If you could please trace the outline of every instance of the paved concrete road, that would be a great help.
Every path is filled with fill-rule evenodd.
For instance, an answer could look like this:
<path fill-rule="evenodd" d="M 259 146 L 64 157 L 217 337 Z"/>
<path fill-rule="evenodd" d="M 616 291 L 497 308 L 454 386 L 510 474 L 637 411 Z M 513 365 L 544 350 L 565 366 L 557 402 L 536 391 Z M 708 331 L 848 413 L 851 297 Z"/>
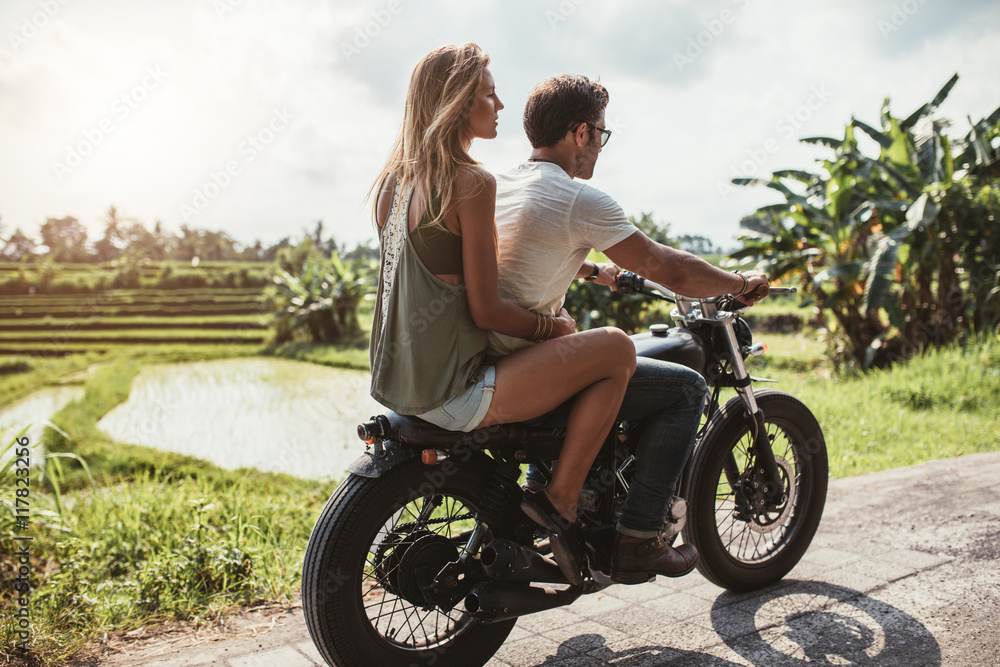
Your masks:
<path fill-rule="evenodd" d="M 636 586 L 614 586 L 567 607 L 522 618 L 490 667 L 619 665 L 633 667 L 668 664 L 765 667 L 808 664 L 902 666 L 1000 666 L 1000 452 L 932 462 L 908 468 L 832 481 L 821 529 L 802 562 L 781 584 L 760 593 L 731 595 L 697 575 Z M 196 637 L 167 637 L 109 658 L 108 665 L 268 667 L 306 667 L 322 663 L 308 636 L 300 609 L 286 615 L 243 621 L 256 635 L 215 642 Z"/>

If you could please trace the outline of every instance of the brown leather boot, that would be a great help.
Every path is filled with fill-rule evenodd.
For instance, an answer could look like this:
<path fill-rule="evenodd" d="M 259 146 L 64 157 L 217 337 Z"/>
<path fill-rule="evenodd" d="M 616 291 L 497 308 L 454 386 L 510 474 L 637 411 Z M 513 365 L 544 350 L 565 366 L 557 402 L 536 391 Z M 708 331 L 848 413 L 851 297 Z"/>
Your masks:
<path fill-rule="evenodd" d="M 697 550 L 692 544 L 683 544 L 675 548 L 663 542 L 659 536 L 651 538 L 639 538 L 616 533 L 611 564 L 611 578 L 618 583 L 637 584 L 651 581 L 657 574 L 672 577 L 678 577 L 691 573 L 699 559 Z"/>

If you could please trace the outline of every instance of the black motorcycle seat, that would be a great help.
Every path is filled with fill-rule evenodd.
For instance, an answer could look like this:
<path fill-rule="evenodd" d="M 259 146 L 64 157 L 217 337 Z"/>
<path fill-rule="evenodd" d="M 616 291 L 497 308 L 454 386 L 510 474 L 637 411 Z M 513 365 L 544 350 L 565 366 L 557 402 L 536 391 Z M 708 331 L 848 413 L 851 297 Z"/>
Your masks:
<path fill-rule="evenodd" d="M 448 449 L 461 443 L 478 448 L 519 448 L 536 444 L 557 442 L 562 440 L 565 434 L 565 419 L 560 417 L 561 406 L 553 412 L 528 422 L 500 424 L 464 432 L 446 430 L 414 416 L 403 415 L 390 411 L 386 412 L 384 416 L 388 423 L 387 433 L 371 434 L 413 445 Z"/>

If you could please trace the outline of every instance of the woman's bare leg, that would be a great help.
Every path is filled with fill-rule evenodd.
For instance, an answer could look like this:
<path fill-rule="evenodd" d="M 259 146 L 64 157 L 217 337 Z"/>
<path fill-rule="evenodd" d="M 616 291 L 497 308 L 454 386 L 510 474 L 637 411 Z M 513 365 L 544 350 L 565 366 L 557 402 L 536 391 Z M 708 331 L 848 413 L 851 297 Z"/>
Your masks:
<path fill-rule="evenodd" d="M 546 491 L 550 501 L 566 518 L 575 521 L 578 498 L 587 474 L 614 421 L 630 378 L 635 368 L 635 350 L 631 340 L 620 330 L 607 327 L 578 333 L 540 343 L 504 358 L 496 364 L 496 388 L 490 408 L 479 427 L 519 421 L 536 417 L 557 407 L 568 399 L 575 396 L 567 425 L 567 433 L 553 478 Z"/>

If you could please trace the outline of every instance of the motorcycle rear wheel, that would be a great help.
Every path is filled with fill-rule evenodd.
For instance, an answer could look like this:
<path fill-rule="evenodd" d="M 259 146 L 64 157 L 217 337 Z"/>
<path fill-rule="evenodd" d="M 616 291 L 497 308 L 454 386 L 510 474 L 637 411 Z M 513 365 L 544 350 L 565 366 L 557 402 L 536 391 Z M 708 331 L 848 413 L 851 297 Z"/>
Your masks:
<path fill-rule="evenodd" d="M 378 665 L 382 667 L 406 667 L 416 664 L 460 667 L 485 665 L 512 631 L 516 619 L 488 624 L 470 618 L 461 600 L 449 611 L 412 602 L 428 579 L 453 557 L 461 552 L 490 477 L 488 471 L 471 465 L 447 475 L 437 466 L 428 466 L 410 459 L 376 479 L 351 475 L 330 498 L 315 525 L 306 550 L 301 587 L 303 609 L 309 633 L 323 658 L 333 666 Z M 427 520 L 417 521 L 425 502 L 435 505 Z"/>
<path fill-rule="evenodd" d="M 739 592 L 757 590 L 779 581 L 798 563 L 814 537 L 824 509 L 828 480 L 828 465 L 826 445 L 818 421 L 801 401 L 784 392 L 769 390 L 755 393 L 756 400 L 765 417 L 766 432 L 783 478 L 782 502 L 774 502 L 763 509 L 752 507 L 740 499 L 734 482 L 752 476 L 751 455 L 752 436 L 744 403 L 738 396 L 728 401 L 713 418 L 695 451 L 687 478 L 686 493 L 689 504 L 688 521 L 683 531 L 684 541 L 693 544 L 699 551 L 698 569 L 710 581 L 729 590 Z M 743 484 L 753 498 L 752 484 Z"/>

